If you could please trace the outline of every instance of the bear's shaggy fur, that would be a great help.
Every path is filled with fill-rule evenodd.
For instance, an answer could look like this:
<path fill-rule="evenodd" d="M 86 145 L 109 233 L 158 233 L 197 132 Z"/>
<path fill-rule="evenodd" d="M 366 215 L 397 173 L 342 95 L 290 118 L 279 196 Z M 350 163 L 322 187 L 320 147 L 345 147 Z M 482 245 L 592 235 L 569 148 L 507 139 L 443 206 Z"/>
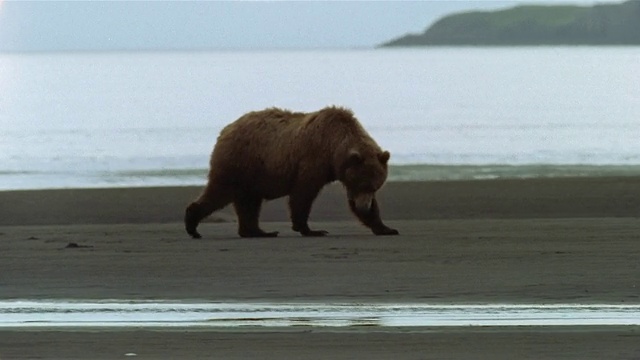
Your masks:
<path fill-rule="evenodd" d="M 233 203 L 238 219 L 240 237 L 268 237 L 277 236 L 278 232 L 265 232 L 259 226 L 259 214 L 263 200 L 270 200 L 288 195 L 292 229 L 306 236 L 323 236 L 327 231 L 310 229 L 308 225 L 309 214 L 314 200 L 325 185 L 338 179 L 347 189 L 349 207 L 360 221 L 377 235 L 394 235 L 399 233 L 383 224 L 375 196 L 376 191 L 382 187 L 387 177 L 387 165 L 390 155 L 388 151 L 383 151 L 364 129 L 350 110 L 338 107 L 328 107 L 312 113 L 303 113 L 274 108 L 247 113 L 221 131 L 211 155 L 208 182 L 201 196 L 187 207 L 185 215 L 185 229 L 194 238 L 201 237 L 197 230 L 200 221 L 215 211 Z"/>

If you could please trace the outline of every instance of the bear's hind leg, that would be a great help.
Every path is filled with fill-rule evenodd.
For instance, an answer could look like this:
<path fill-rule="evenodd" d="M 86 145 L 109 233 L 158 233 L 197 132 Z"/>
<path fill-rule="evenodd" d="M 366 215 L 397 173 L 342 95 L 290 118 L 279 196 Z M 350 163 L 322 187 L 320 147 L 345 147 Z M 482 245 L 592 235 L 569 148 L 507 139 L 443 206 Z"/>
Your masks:
<path fill-rule="evenodd" d="M 368 212 L 364 212 L 357 207 L 353 199 L 349 199 L 349 206 L 352 212 L 357 216 L 361 223 L 371 229 L 375 235 L 397 235 L 400 233 L 395 229 L 390 228 L 383 223 L 380 217 L 379 208 L 377 202 L 374 196 L 371 202 L 370 208 Z"/>
<path fill-rule="evenodd" d="M 263 199 L 258 196 L 245 194 L 237 195 L 233 203 L 238 219 L 239 224 L 238 233 L 240 237 L 275 237 L 279 234 L 277 231 L 273 232 L 266 232 L 259 228 L 259 215 Z"/>
<path fill-rule="evenodd" d="M 215 211 L 224 207 L 230 203 L 232 199 L 230 190 L 225 188 L 209 184 L 201 196 L 197 200 L 193 202 L 186 208 L 184 220 L 186 232 L 193 238 L 202 238 L 201 234 L 196 230 L 200 222 Z"/>
<path fill-rule="evenodd" d="M 328 232 L 324 230 L 313 230 L 309 228 L 308 221 L 309 216 L 313 202 L 319 193 L 321 188 L 317 189 L 311 189 L 301 186 L 290 193 L 289 200 L 290 214 L 292 222 L 292 230 L 299 232 L 304 236 L 323 236 L 328 234 Z"/>

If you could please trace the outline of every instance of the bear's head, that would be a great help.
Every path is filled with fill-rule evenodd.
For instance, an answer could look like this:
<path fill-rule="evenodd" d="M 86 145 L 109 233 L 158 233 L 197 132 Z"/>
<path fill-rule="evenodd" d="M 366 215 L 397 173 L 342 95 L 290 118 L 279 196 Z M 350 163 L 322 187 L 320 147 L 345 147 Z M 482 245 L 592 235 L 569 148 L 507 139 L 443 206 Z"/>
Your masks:
<path fill-rule="evenodd" d="M 386 180 L 388 172 L 388 163 L 390 156 L 389 151 L 369 152 L 364 152 L 356 150 L 351 150 L 341 167 L 338 180 L 342 182 L 347 190 L 348 198 L 354 202 L 357 209 L 361 211 L 366 211 L 370 209 L 376 192 L 382 187 Z"/>

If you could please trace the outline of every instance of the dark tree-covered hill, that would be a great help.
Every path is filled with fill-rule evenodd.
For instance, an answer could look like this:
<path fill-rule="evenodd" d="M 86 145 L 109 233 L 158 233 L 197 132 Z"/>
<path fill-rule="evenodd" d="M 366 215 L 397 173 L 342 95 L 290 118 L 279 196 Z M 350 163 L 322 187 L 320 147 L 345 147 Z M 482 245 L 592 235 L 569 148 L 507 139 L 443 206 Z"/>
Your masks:
<path fill-rule="evenodd" d="M 550 6 L 536 5 L 518 6 L 510 9 L 488 12 L 469 12 L 450 15 L 438 20 L 423 33 L 406 35 L 382 44 L 383 47 L 400 46 L 423 46 L 446 45 L 454 46 L 463 45 L 471 46 L 546 45 L 640 45 L 640 0 L 632 0 L 623 3 L 591 6 Z"/>

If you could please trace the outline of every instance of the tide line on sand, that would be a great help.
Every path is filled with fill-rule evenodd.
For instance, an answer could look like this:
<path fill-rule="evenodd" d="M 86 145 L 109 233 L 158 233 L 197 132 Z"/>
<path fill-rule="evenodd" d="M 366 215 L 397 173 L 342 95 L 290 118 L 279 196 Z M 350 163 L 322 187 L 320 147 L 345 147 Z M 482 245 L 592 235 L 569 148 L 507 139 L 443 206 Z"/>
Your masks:
<path fill-rule="evenodd" d="M 547 305 L 521 304 L 480 304 L 476 305 L 454 304 L 440 305 L 434 304 L 350 303 L 266 303 L 210 302 L 172 302 L 115 300 L 103 301 L 43 301 L 15 300 L 11 301 L 0 301 L 0 328 L 39 327 L 238 327 L 246 326 L 263 327 L 290 327 L 295 326 L 328 327 L 369 326 L 386 327 L 436 327 L 459 326 L 576 326 L 597 325 L 601 326 L 640 325 L 640 305 L 590 304 L 551 304 Z"/>

